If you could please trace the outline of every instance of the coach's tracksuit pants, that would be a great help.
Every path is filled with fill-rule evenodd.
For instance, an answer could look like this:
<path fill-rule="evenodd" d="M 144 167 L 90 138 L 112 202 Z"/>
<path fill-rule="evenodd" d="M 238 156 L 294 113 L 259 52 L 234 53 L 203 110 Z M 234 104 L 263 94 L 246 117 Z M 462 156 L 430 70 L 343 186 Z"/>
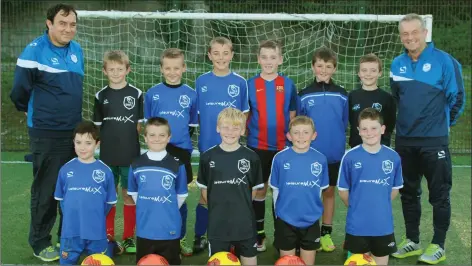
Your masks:
<path fill-rule="evenodd" d="M 433 217 L 434 235 L 432 241 L 433 244 L 437 244 L 443 247 L 445 242 L 446 234 L 450 224 L 451 213 L 450 192 L 452 185 L 452 164 L 448 146 L 424 147 L 397 146 L 396 150 L 401 157 L 404 186 L 400 191 L 407 238 L 415 242 L 419 242 L 419 229 L 421 213 L 421 203 L 420 199 L 422 191 L 421 186 L 421 180 L 423 175 L 426 177 L 429 193 L 429 202 L 433 207 Z"/>
<path fill-rule="evenodd" d="M 44 138 L 30 137 L 30 148 L 32 153 L 33 173 L 34 178 L 31 188 L 31 220 L 29 236 L 29 243 L 34 250 L 35 254 L 39 254 L 43 249 L 51 245 L 51 231 L 56 220 L 58 206 L 57 202 L 54 198 L 54 193 L 59 171 L 64 164 L 75 157 L 73 142 L 73 138 Z M 59 237 L 61 233 L 62 221 L 62 214 L 60 211 L 60 221 L 58 235 Z"/>

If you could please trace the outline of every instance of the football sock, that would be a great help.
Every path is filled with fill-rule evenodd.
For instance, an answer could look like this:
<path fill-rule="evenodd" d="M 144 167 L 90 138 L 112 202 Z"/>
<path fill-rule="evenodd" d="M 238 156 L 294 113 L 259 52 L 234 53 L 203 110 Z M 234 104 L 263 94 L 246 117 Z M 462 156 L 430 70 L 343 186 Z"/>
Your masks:
<path fill-rule="evenodd" d="M 134 234 L 134 230 L 136 225 L 136 205 L 128 205 L 124 204 L 123 209 L 124 226 L 123 239 L 133 238 Z"/>
<path fill-rule="evenodd" d="M 112 238 L 116 237 L 115 236 L 115 223 L 116 207 L 114 206 L 112 206 L 106 217 L 106 227 L 107 235 L 111 235 Z"/>
<path fill-rule="evenodd" d="M 264 224 L 265 208 L 265 199 L 254 199 L 253 202 L 253 206 L 255 214 L 256 221 L 256 225 L 257 233 L 259 238 L 265 238 Z"/>
<path fill-rule="evenodd" d="M 196 208 L 196 216 L 195 231 L 195 235 L 196 237 L 200 237 L 204 235 L 205 234 L 207 230 L 208 216 L 208 210 L 206 206 L 201 204 L 198 204 Z"/>
<path fill-rule="evenodd" d="M 321 229 L 321 236 L 323 236 L 327 234 L 331 234 L 332 232 L 332 225 L 324 224 L 322 224 Z"/>
<path fill-rule="evenodd" d="M 181 235 L 180 239 L 182 239 L 186 234 L 187 216 L 188 212 L 187 205 L 188 204 L 184 203 L 179 210 L 180 212 L 181 217 L 182 221 L 181 231 Z"/>

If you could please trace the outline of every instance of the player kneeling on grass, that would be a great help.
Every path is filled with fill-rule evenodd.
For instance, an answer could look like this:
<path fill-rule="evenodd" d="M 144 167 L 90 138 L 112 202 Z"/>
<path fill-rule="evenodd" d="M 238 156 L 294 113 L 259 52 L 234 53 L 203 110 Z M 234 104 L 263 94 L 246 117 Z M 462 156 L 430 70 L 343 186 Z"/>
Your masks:
<path fill-rule="evenodd" d="M 385 130 L 382 117 L 378 110 L 371 108 L 366 108 L 359 115 L 358 121 L 359 133 L 362 139 L 362 144 L 355 147 L 346 152 L 342 159 L 339 173 L 338 188 L 341 199 L 347 207 L 345 249 L 352 253 L 370 253 L 378 265 L 388 265 L 389 254 L 398 250 L 395 243 L 392 207 L 392 200 L 398 195 L 399 189 L 403 187 L 403 181 L 400 158 L 397 152 L 386 146 L 381 144 L 381 136 Z"/>
<path fill-rule="evenodd" d="M 76 264 L 81 254 L 84 252 L 88 254 L 105 253 L 107 249 L 108 243 L 106 229 L 106 216 L 110 209 L 117 201 L 113 175 L 111 169 L 101 161 L 94 158 L 95 149 L 99 146 L 99 132 L 97 127 L 91 122 L 82 122 L 76 128 L 74 134 L 74 145 L 75 151 L 78 157 L 73 159 L 67 163 L 60 169 L 54 195 L 55 199 L 59 201 L 62 209 L 63 215 L 62 233 L 60 244 L 60 265 Z"/>
<path fill-rule="evenodd" d="M 280 256 L 295 255 L 297 246 L 300 246 L 300 256 L 307 265 L 313 265 L 315 261 L 316 250 L 320 247 L 320 225 L 319 221 L 323 212 L 323 203 L 321 197 L 322 191 L 328 187 L 329 183 L 327 160 L 325 156 L 316 150 L 310 147 L 311 142 L 317 136 L 313 120 L 305 116 L 298 116 L 290 121 L 287 137 L 294 145 L 277 153 L 274 158 L 272 165 L 269 183 L 273 191 L 274 206 L 276 218 L 275 222 L 275 247 L 280 250 Z"/>
<path fill-rule="evenodd" d="M 156 254 L 164 257 L 172 266 L 181 264 L 180 253 L 180 241 L 182 220 L 179 210 L 188 195 L 186 171 L 184 164 L 166 151 L 166 147 L 171 138 L 171 130 L 167 120 L 159 117 L 153 117 L 147 120 L 144 130 L 144 137 L 149 151 L 135 159 L 131 165 L 128 180 L 128 194 L 132 196 L 136 204 L 136 234 L 137 238 L 136 255 L 136 264 L 143 257 L 149 254 Z"/>
<path fill-rule="evenodd" d="M 217 130 L 222 140 L 221 144 L 213 147 L 201 154 L 197 184 L 201 190 L 204 200 L 207 204 L 209 219 L 208 226 L 209 256 L 222 251 L 230 252 L 231 245 L 237 249 L 243 265 L 257 265 L 257 236 L 255 215 L 252 205 L 252 201 L 255 196 L 256 190 L 264 186 L 260 161 L 256 153 L 245 147 L 240 145 L 239 140 L 244 133 L 246 124 L 246 116 L 240 111 L 234 108 L 226 108 L 218 115 Z"/>

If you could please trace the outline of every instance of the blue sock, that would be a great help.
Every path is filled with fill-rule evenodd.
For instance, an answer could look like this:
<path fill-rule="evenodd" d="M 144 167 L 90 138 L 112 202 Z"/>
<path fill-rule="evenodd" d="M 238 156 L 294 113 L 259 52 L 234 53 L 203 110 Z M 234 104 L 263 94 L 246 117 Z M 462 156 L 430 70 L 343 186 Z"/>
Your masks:
<path fill-rule="evenodd" d="M 208 209 L 203 205 L 202 204 L 198 204 L 196 208 L 196 215 L 195 232 L 195 236 L 198 237 L 205 235 L 207 229 L 208 217 Z"/>
<path fill-rule="evenodd" d="M 181 217 L 182 221 L 181 234 L 180 240 L 181 239 L 186 236 L 186 233 L 187 218 L 188 210 L 187 205 L 188 204 L 184 203 L 179 210 L 180 212 Z"/>

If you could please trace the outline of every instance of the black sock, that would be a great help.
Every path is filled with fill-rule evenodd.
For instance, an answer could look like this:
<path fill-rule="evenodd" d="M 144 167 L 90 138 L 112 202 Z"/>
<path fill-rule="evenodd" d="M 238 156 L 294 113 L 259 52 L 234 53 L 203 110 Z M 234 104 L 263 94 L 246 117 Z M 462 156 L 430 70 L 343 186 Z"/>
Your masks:
<path fill-rule="evenodd" d="M 327 234 L 331 234 L 332 232 L 332 225 L 324 224 L 322 224 L 321 229 L 321 236 L 323 236 Z"/>
<path fill-rule="evenodd" d="M 264 226 L 265 206 L 265 200 L 253 200 L 253 206 L 255 214 L 256 222 L 256 227 L 258 235 L 258 239 L 262 240 L 265 236 Z"/>

